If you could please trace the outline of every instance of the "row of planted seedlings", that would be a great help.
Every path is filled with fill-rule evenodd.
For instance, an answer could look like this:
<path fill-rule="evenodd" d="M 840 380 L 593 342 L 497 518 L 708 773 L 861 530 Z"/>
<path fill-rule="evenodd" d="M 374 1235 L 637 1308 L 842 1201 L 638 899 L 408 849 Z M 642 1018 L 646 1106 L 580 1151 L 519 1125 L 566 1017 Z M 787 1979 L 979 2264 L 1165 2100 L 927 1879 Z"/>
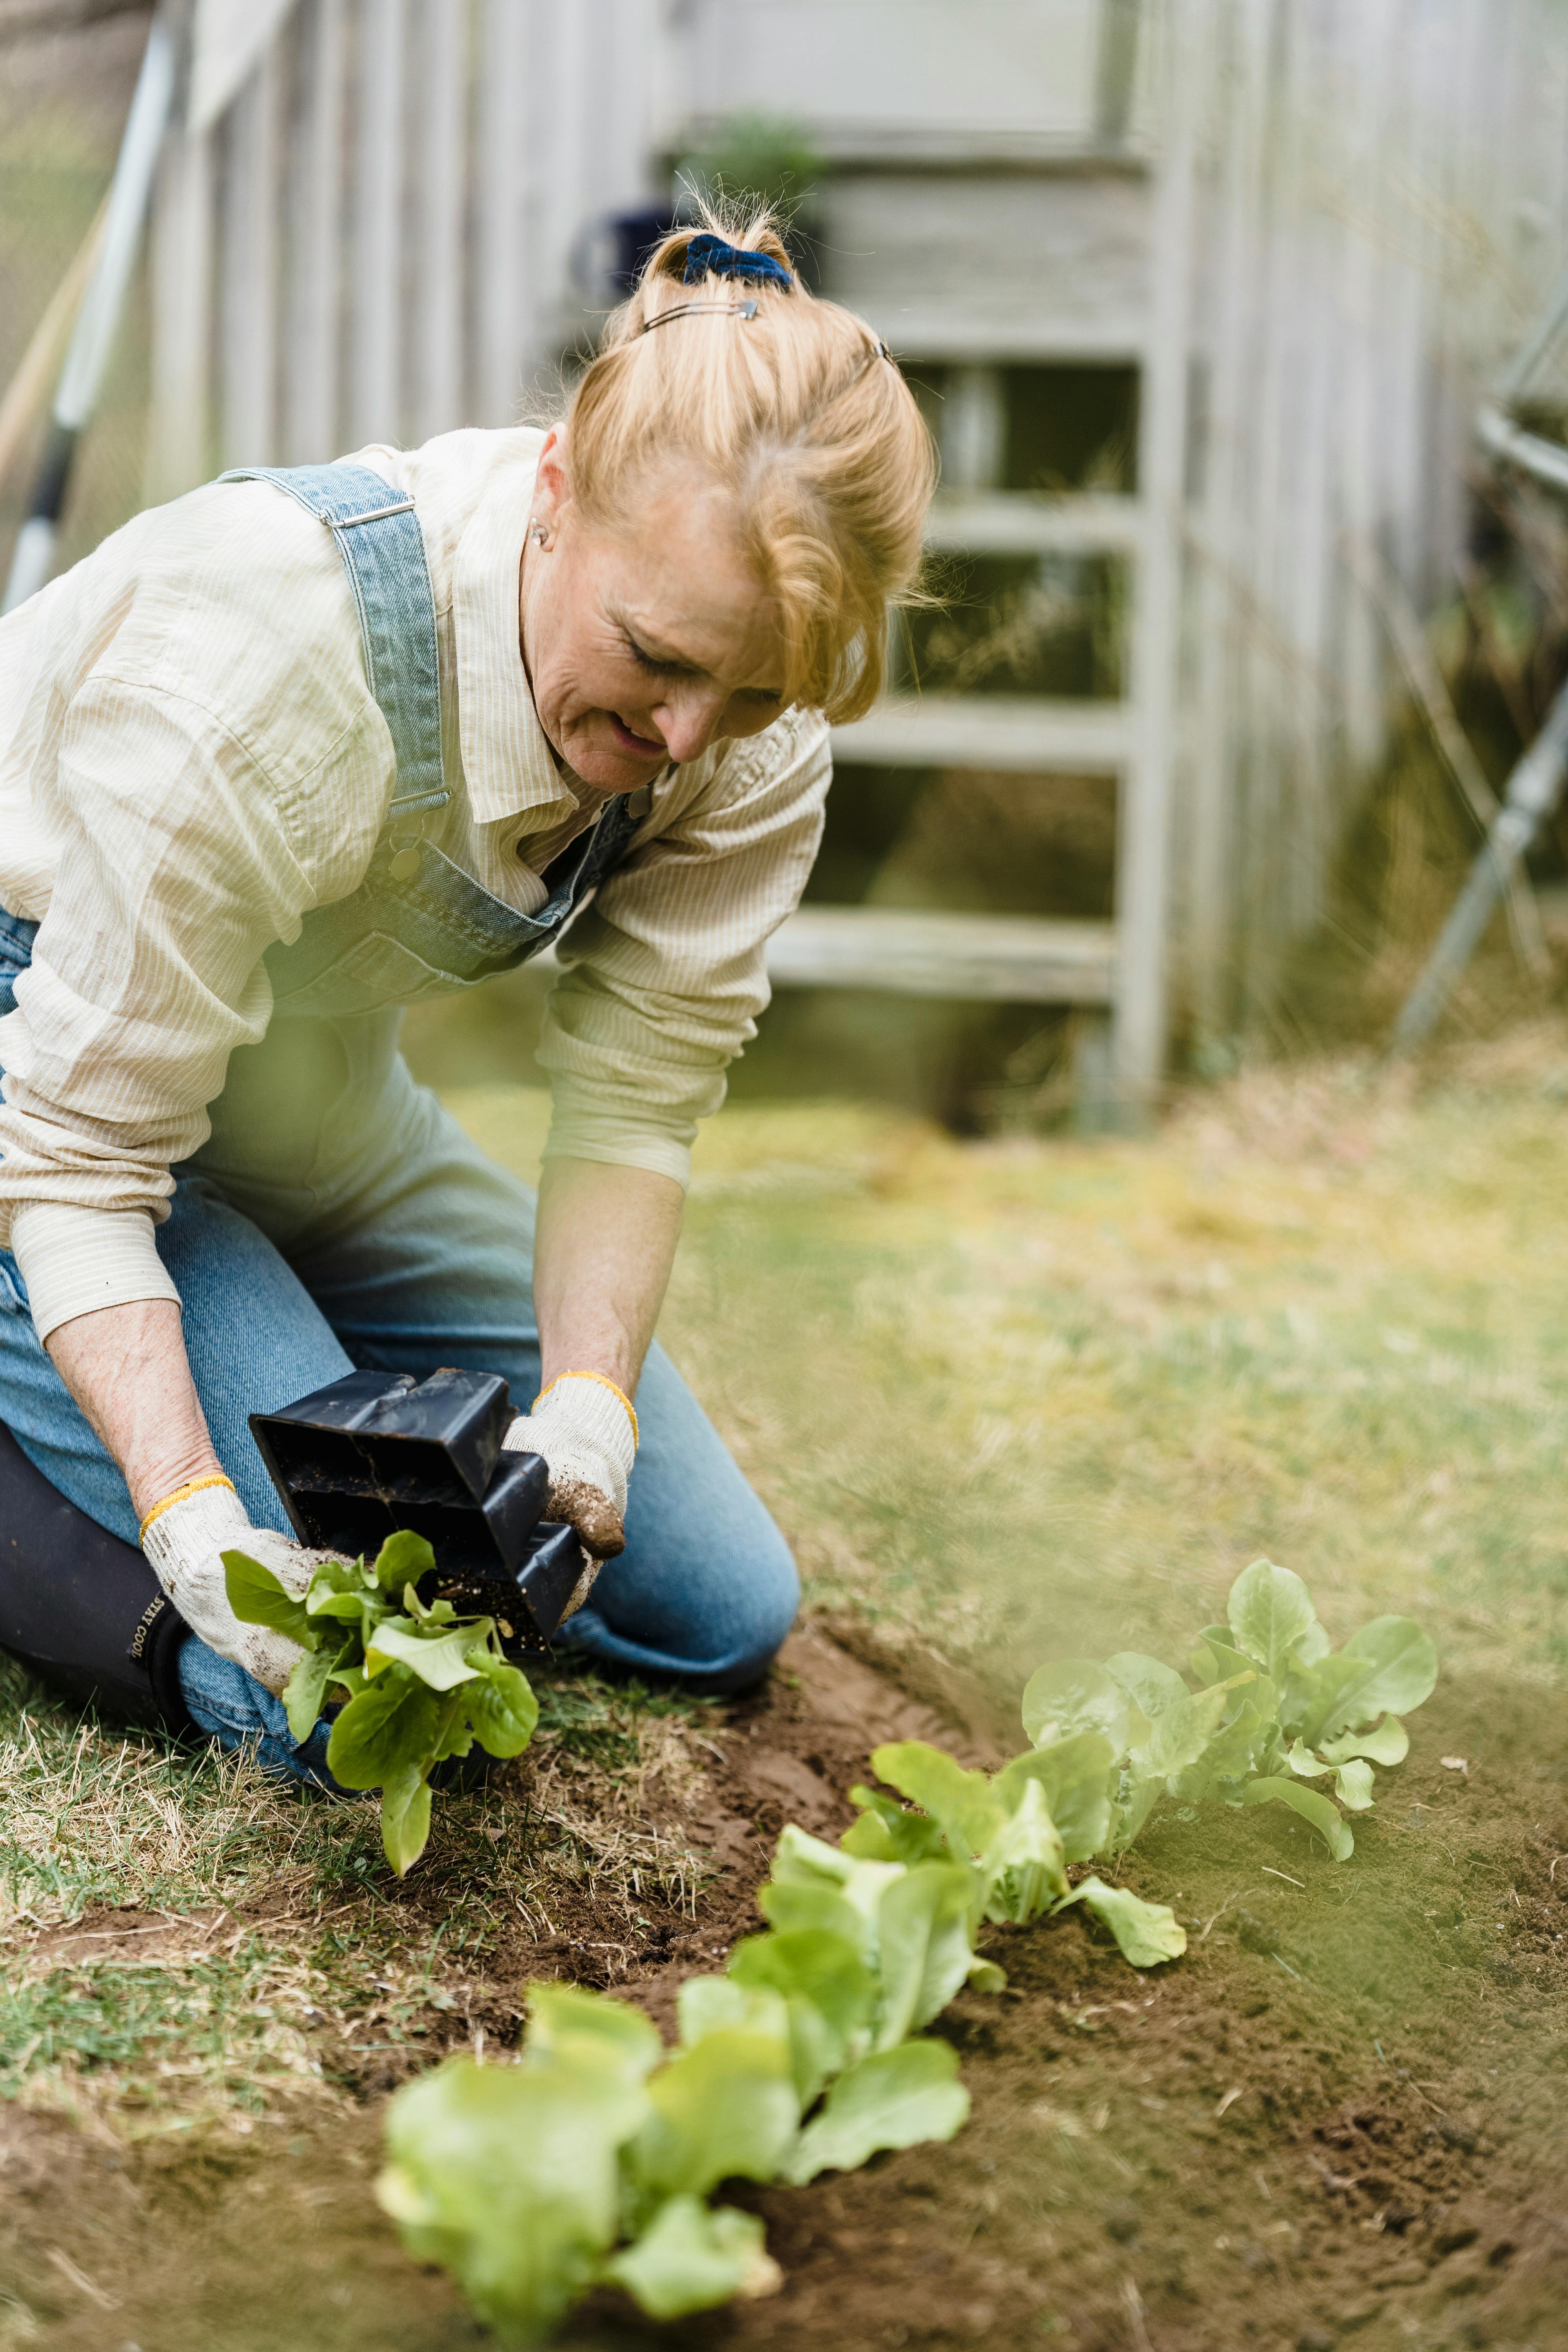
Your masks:
<path fill-rule="evenodd" d="M 723 1974 L 692 1977 L 679 1993 L 679 2045 L 671 2052 L 638 2008 L 563 1984 L 533 1985 L 521 2049 L 506 2063 L 456 2057 L 407 2086 L 391 2101 L 380 2196 L 412 2256 L 449 2269 L 479 2315 L 511 2342 L 540 2341 L 591 2288 L 614 2284 L 659 2320 L 773 2290 L 780 2282 L 758 2217 L 714 2199 L 727 2180 L 805 2184 L 826 2170 L 852 2170 L 883 2151 L 953 2137 L 969 2113 L 953 2049 L 925 2032 L 963 1987 L 999 1990 L 1004 1971 L 976 1947 L 986 1923 L 1028 1925 L 1083 1906 L 1139 1969 L 1178 1959 L 1186 1937 L 1173 1914 L 1085 1866 L 1124 1854 L 1160 1802 L 1287 1805 L 1311 1824 L 1335 1862 L 1354 1850 L 1349 1814 L 1373 1805 L 1374 1765 L 1396 1766 L 1409 1748 L 1401 1717 L 1431 1695 L 1437 1665 L 1429 1637 L 1410 1619 L 1379 1617 L 1334 1651 L 1300 1578 L 1260 1559 L 1235 1580 L 1225 1625 L 1202 1629 L 1184 1673 L 1141 1653 L 1042 1665 L 1023 1694 L 1028 1749 L 991 1776 L 919 1741 L 881 1746 L 869 1759 L 878 1785 L 851 1791 L 859 1817 L 837 1845 L 786 1827 L 758 1902 L 768 1928 L 737 1946 Z M 422 1602 L 416 1588 L 434 1564 L 421 1538 L 398 1534 L 372 1564 L 329 1564 L 298 1601 L 254 1560 L 226 1556 L 236 1613 L 289 1633 L 306 1648 L 285 1700 L 300 1738 L 340 1691 L 327 1761 L 345 1786 L 381 1790 L 384 1848 L 400 1874 L 418 1857 L 428 1833 L 433 1769 L 477 1745 L 501 1758 L 522 1751 L 538 1716 L 527 1677 L 502 1657 L 494 1622 Z"/>

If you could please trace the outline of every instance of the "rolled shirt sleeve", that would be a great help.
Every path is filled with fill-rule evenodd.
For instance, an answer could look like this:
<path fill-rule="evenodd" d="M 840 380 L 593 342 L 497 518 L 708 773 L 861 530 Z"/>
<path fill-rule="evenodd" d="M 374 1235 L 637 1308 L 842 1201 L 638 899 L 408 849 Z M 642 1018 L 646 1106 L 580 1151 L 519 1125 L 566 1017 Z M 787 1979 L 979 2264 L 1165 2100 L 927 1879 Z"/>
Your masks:
<path fill-rule="evenodd" d="M 554 1108 L 546 1155 L 643 1167 L 687 1184 L 697 1121 L 720 1108 L 728 1064 L 751 1038 L 770 994 L 765 961 L 766 940 L 798 903 L 819 845 L 831 770 L 827 728 L 818 713 L 796 710 L 724 754 L 689 800 L 610 876 L 561 945 L 562 976 L 548 1003 L 539 1059 L 551 1075 Z"/>

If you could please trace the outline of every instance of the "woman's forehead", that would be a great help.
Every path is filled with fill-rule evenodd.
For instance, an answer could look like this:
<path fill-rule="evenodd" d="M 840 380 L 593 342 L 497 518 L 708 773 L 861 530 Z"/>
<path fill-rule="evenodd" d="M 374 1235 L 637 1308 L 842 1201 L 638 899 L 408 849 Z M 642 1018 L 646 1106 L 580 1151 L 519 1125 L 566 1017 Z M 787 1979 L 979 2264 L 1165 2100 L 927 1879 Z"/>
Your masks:
<path fill-rule="evenodd" d="M 723 494 L 701 488 L 689 496 L 672 487 L 603 539 L 600 585 L 616 616 L 633 630 L 644 650 L 720 672 L 782 666 L 783 651 L 775 603 L 742 539 L 733 501 Z"/>

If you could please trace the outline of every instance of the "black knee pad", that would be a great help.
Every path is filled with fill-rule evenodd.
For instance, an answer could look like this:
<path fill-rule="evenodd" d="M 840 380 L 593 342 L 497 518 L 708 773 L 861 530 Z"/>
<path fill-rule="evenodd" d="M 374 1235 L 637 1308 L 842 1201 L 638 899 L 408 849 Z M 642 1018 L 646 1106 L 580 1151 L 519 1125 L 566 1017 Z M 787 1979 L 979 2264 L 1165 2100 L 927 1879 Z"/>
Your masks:
<path fill-rule="evenodd" d="M 162 1592 L 142 1552 L 107 1531 L 59 1494 L 25 1455 L 8 1430 L 0 1423 L 0 1646 L 23 1660 L 72 1700 L 124 1724 L 188 1734 L 195 1728 L 178 1685 L 178 1654 L 189 1629 Z"/>

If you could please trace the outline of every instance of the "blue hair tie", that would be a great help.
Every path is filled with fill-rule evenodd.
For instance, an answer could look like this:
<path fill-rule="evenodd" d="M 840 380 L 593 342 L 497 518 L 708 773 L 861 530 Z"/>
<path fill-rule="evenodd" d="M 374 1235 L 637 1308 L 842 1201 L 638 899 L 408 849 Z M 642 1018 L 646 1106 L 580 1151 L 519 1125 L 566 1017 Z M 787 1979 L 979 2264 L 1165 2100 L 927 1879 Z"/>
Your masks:
<path fill-rule="evenodd" d="M 774 258 L 762 252 L 737 247 L 709 231 L 696 235 L 688 247 L 682 281 L 689 285 L 700 282 L 707 275 L 774 285 L 787 292 L 794 291 L 795 277 Z"/>

